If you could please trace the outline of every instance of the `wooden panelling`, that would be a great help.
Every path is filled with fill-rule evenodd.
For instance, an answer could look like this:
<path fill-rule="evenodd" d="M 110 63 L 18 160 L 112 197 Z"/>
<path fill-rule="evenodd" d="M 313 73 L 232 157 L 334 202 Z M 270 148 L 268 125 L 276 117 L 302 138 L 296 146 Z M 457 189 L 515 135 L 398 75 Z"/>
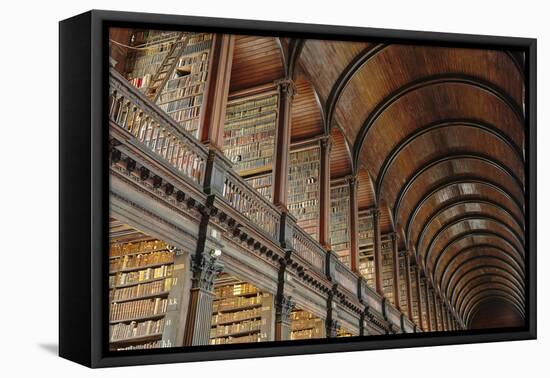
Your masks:
<path fill-rule="evenodd" d="M 470 328 L 473 329 L 494 328 L 517 327 L 523 327 L 525 323 L 522 317 L 514 307 L 508 303 L 498 302 L 493 301 L 491 302 L 481 304 L 473 316 L 471 320 Z"/>
<path fill-rule="evenodd" d="M 371 184 L 368 173 L 365 169 L 359 169 L 358 174 L 358 188 L 357 192 L 358 200 L 358 208 L 361 210 L 367 209 L 373 207 L 375 202 L 374 190 Z"/>
<path fill-rule="evenodd" d="M 352 169 L 350 152 L 347 145 L 344 137 L 339 127 L 334 127 L 331 131 L 331 137 L 333 142 L 331 154 L 330 164 L 331 178 L 337 178 L 345 176 L 351 174 Z"/>
<path fill-rule="evenodd" d="M 307 74 L 317 90 L 322 101 L 326 102 L 328 96 L 333 86 L 342 72 L 351 61 L 368 47 L 372 45 L 368 43 L 314 40 L 307 40 L 304 45 L 300 57 L 300 64 L 302 68 Z"/>
<path fill-rule="evenodd" d="M 457 84 L 441 84 L 416 90 L 408 93 L 395 102 L 379 117 L 369 130 L 362 146 L 360 157 L 361 162 L 368 165 L 374 178 L 376 178 L 385 159 L 400 142 L 413 135 L 426 126 L 439 124 L 452 120 L 470 120 L 480 125 L 488 125 L 521 149 L 524 143 L 523 125 L 508 106 L 497 98 L 485 91 L 471 86 L 455 83 Z M 471 131 L 475 131 L 473 126 L 462 130 L 466 133 L 461 137 L 466 140 Z M 449 130 L 453 125 L 449 125 L 441 130 Z M 446 145 L 442 144 L 439 148 L 445 151 Z"/>
<path fill-rule="evenodd" d="M 452 48 L 396 45 L 391 45 L 381 51 L 367 62 L 356 74 L 346 87 L 338 103 L 335 116 L 338 123 L 347 126 L 348 138 L 353 141 L 363 123 L 376 106 L 380 102 L 395 90 L 423 77 L 446 74 L 466 75 L 479 78 L 501 88 L 513 98 L 517 104 L 522 105 L 523 87 L 522 76 L 517 70 L 512 60 L 505 52 L 479 49 L 462 49 Z M 467 104 L 474 103 L 468 99 Z"/>
<path fill-rule="evenodd" d="M 323 130 L 322 121 L 322 111 L 319 103 L 316 98 L 313 87 L 311 85 L 302 75 L 295 82 L 297 92 L 293 100 L 292 106 L 291 137 L 292 141 L 296 141 L 313 137 L 317 135 L 322 134 Z"/>
<path fill-rule="evenodd" d="M 280 48 L 274 37 L 241 36 L 237 36 L 235 42 L 233 66 L 232 65 L 230 91 L 248 88 L 272 82 L 283 76 L 283 68 Z"/>

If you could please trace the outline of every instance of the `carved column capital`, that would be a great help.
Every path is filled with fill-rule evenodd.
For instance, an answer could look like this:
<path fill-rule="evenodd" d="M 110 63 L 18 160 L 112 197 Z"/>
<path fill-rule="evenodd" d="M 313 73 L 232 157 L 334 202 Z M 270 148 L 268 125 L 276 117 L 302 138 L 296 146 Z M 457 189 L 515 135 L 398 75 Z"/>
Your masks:
<path fill-rule="evenodd" d="M 198 258 L 191 259 L 191 269 L 193 274 L 192 283 L 193 288 L 198 288 L 206 291 L 211 292 L 213 288 L 215 278 L 223 271 L 223 264 L 214 256 L 206 255 L 202 255 Z"/>
<path fill-rule="evenodd" d="M 334 338 L 338 337 L 337 336 L 337 332 L 340 327 L 340 325 L 339 321 L 335 320 L 332 320 L 329 325 L 328 329 L 329 333 L 329 337 Z"/>
<path fill-rule="evenodd" d="M 295 308 L 295 303 L 291 296 L 279 295 L 276 305 L 276 320 L 285 323 L 290 323 L 290 318 L 292 310 Z"/>
<path fill-rule="evenodd" d="M 401 250 L 399 252 L 398 251 L 399 257 L 408 258 L 409 256 L 409 254 L 407 250 Z"/>
<path fill-rule="evenodd" d="M 358 183 L 358 179 L 357 175 L 348 175 L 350 176 L 346 176 L 345 179 L 348 184 L 350 187 L 350 189 L 355 188 L 357 188 L 356 187 Z"/>
<path fill-rule="evenodd" d="M 277 80 L 273 83 L 278 87 L 278 89 L 281 95 L 289 98 L 292 100 L 297 93 L 297 89 L 295 84 L 293 80 L 286 78 L 284 79 Z"/>
<path fill-rule="evenodd" d="M 367 211 L 367 213 L 368 215 L 373 217 L 374 220 L 378 219 L 380 216 L 380 210 L 377 208 L 372 208 Z"/>

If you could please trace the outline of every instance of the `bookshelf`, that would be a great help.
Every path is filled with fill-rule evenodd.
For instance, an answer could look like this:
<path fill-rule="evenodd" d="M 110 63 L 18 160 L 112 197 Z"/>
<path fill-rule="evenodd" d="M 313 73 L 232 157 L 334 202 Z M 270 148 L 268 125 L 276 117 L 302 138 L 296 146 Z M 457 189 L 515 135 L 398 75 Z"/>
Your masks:
<path fill-rule="evenodd" d="M 400 285 L 399 290 L 400 295 L 399 295 L 401 311 L 406 315 L 408 311 L 408 306 L 407 299 L 408 295 L 407 288 L 406 265 L 406 261 L 405 257 L 400 255 L 398 263 L 399 265 L 399 281 Z"/>
<path fill-rule="evenodd" d="M 110 244 L 109 253 L 109 344 L 111 350 L 146 349 L 167 346 L 162 338 L 165 327 L 165 317 L 168 307 L 169 295 L 173 285 L 173 277 L 175 254 L 169 250 L 167 244 L 157 239 L 152 239 L 140 241 L 119 243 L 115 242 Z"/>
<path fill-rule="evenodd" d="M 354 335 L 340 326 L 337 330 L 337 338 L 347 337 L 351 337 Z"/>
<path fill-rule="evenodd" d="M 359 214 L 358 221 L 358 234 L 359 260 L 359 269 L 360 273 L 367 282 L 370 287 L 375 287 L 375 271 L 373 243 L 374 234 L 373 229 L 372 216 L 370 216 L 364 212 Z"/>
<path fill-rule="evenodd" d="M 319 216 L 320 184 L 319 180 L 320 170 L 320 146 L 313 146 L 306 148 L 301 148 L 290 152 L 289 161 L 288 198 L 288 208 L 292 215 L 297 219 L 297 225 L 316 240 L 319 240 Z"/>
<path fill-rule="evenodd" d="M 169 52 L 172 45 L 181 36 L 181 32 L 172 32 L 149 30 L 137 30 L 132 33 L 130 45 L 134 48 L 129 51 L 126 69 L 127 74 L 126 76 L 130 83 L 143 92 L 147 89 L 153 76 L 158 70 Z"/>
<path fill-rule="evenodd" d="M 291 312 L 291 329 L 290 340 L 298 340 L 322 338 L 324 337 L 324 321 L 309 312 L 300 309 L 296 309 Z"/>
<path fill-rule="evenodd" d="M 234 170 L 246 179 L 248 183 L 266 198 L 271 201 L 272 197 L 272 173 L 278 110 L 278 94 L 273 91 L 262 93 L 230 100 L 227 105 L 224 129 L 224 154 L 233 164 Z"/>
<path fill-rule="evenodd" d="M 422 306 L 422 318 L 423 322 L 422 327 L 425 330 L 429 329 L 428 328 L 427 313 L 428 315 L 428 304 L 425 297 L 426 289 L 425 280 L 421 280 L 420 282 L 421 294 L 421 298 L 420 298 Z"/>
<path fill-rule="evenodd" d="M 210 51 L 213 35 L 209 33 L 186 33 L 187 42 L 178 55 L 173 69 L 169 72 L 161 72 L 156 81 L 163 80 L 163 75 L 168 75 L 168 79 L 158 95 L 156 101 L 157 105 L 174 119 L 185 130 L 197 138 L 199 132 L 201 111 L 207 79 Z"/>
<path fill-rule="evenodd" d="M 391 303 L 394 303 L 393 288 L 394 283 L 393 280 L 393 263 L 392 258 L 393 248 L 391 240 L 382 240 L 381 245 L 381 254 L 382 258 L 381 271 L 382 287 L 384 295 Z"/>
<path fill-rule="evenodd" d="M 229 275 L 225 274 L 216 279 L 214 288 L 215 298 L 213 304 L 210 338 L 210 344 L 214 345 L 223 344 L 247 343 L 273 340 L 272 330 L 273 314 L 273 298 L 271 294 L 262 292 L 254 286 Z"/>
<path fill-rule="evenodd" d="M 411 300 L 413 320 L 417 325 L 422 326 L 419 322 L 418 301 L 418 299 L 416 293 L 417 293 L 416 282 L 417 282 L 415 278 L 416 277 L 416 273 L 415 269 L 412 265 L 410 268 L 411 282 L 411 289 L 412 295 Z"/>
<path fill-rule="evenodd" d="M 339 260 L 347 266 L 351 267 L 349 223 L 350 203 L 350 187 L 345 183 L 331 187 L 331 221 L 330 225 L 331 237 L 331 248 L 337 255 Z"/>

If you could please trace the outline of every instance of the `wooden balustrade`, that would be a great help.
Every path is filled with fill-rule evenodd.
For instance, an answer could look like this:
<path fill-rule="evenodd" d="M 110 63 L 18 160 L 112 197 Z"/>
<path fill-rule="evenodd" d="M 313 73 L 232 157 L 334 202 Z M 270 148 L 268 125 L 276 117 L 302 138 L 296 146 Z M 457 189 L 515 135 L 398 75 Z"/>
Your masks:
<path fill-rule="evenodd" d="M 309 235 L 296 225 L 293 227 L 293 247 L 297 255 L 298 255 L 311 264 L 315 270 L 324 274 L 325 268 L 326 256 L 326 252 L 320 244 Z"/>
<path fill-rule="evenodd" d="M 350 270 L 349 268 L 339 261 L 337 261 L 335 265 L 335 278 L 337 283 L 355 295 L 357 295 L 357 275 Z"/>
<path fill-rule="evenodd" d="M 382 298 L 374 289 L 367 285 L 367 283 L 363 280 L 361 283 L 361 297 L 364 303 L 368 305 L 371 309 L 381 314 L 383 313 L 382 302 Z"/>
<path fill-rule="evenodd" d="M 199 185 L 203 185 L 207 158 L 207 150 L 189 134 L 180 128 L 181 127 L 165 113 L 136 90 L 119 74 L 115 71 L 111 70 L 109 78 L 109 120 L 114 124 L 127 132 L 129 137 L 143 147 L 161 157 L 163 161 L 176 170 L 186 178 Z"/>
<path fill-rule="evenodd" d="M 249 220 L 257 227 L 264 231 L 269 237 L 276 241 L 278 237 L 281 215 L 280 211 L 232 170 L 226 170 L 223 191 L 223 198 L 236 210 Z"/>

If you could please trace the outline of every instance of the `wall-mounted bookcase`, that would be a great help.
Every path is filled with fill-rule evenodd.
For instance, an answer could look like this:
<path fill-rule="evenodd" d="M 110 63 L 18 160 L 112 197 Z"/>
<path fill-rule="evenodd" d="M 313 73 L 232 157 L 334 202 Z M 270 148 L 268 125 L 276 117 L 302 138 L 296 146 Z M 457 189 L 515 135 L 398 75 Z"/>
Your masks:
<path fill-rule="evenodd" d="M 340 326 L 337 330 L 337 337 L 339 338 L 346 337 L 350 337 L 355 336 L 352 333 L 341 327 Z"/>
<path fill-rule="evenodd" d="M 373 244 L 374 231 L 373 230 L 372 216 L 369 216 L 367 213 L 363 212 L 359 214 L 358 221 L 358 236 L 359 258 L 359 271 L 370 287 L 375 287 L 375 270 Z"/>
<path fill-rule="evenodd" d="M 426 289 L 425 281 L 421 280 L 420 282 L 421 294 L 420 298 L 422 307 L 422 318 L 423 322 L 422 326 L 424 330 L 427 330 L 428 328 L 427 316 L 428 310 L 428 304 L 425 297 Z"/>
<path fill-rule="evenodd" d="M 109 297 L 110 301 L 109 322 L 109 344 L 111 350 L 143 349 L 167 346 L 163 339 L 163 334 L 165 327 L 165 317 L 168 306 L 168 298 L 173 285 L 173 277 L 175 254 L 167 248 L 167 244 L 159 240 L 152 239 L 146 241 L 122 243 L 111 243 L 109 253 Z"/>
<path fill-rule="evenodd" d="M 406 260 L 404 256 L 399 256 L 399 290 L 400 308 L 403 313 L 407 315 L 408 309 L 408 305 L 407 300 L 408 294 L 407 289 L 406 264 Z"/>
<path fill-rule="evenodd" d="M 177 52 L 175 65 L 169 62 L 164 65 L 171 68 L 165 72 L 160 72 L 155 81 L 162 81 L 167 74 L 168 79 L 156 98 L 157 105 L 166 112 L 185 130 L 198 138 L 203 97 L 207 80 L 209 58 L 213 35 L 209 33 L 187 33 L 185 46 Z"/>
<path fill-rule="evenodd" d="M 291 314 L 291 332 L 290 336 L 291 340 L 314 339 L 319 338 L 323 338 L 325 334 L 324 325 L 324 321 L 309 312 L 298 309 L 294 309 Z"/>
<path fill-rule="evenodd" d="M 394 300 L 393 289 L 394 282 L 393 281 L 393 258 L 392 260 L 393 249 L 392 240 L 382 240 L 381 245 L 381 254 L 382 258 L 381 271 L 382 287 L 384 295 L 391 303 L 395 304 Z"/>
<path fill-rule="evenodd" d="M 274 90 L 262 93 L 230 100 L 227 105 L 224 132 L 224 154 L 233 164 L 234 170 L 245 178 L 247 182 L 269 200 L 272 200 L 272 174 L 278 112 L 278 94 Z"/>
<path fill-rule="evenodd" d="M 330 225 L 331 237 L 331 248 L 337 255 L 339 260 L 351 268 L 350 241 L 349 227 L 350 221 L 349 217 L 350 213 L 350 189 L 348 183 L 340 183 L 331 187 L 331 221 Z"/>
<path fill-rule="evenodd" d="M 212 318 L 210 338 L 211 345 L 259 342 L 272 340 L 273 320 L 273 298 L 271 294 L 262 292 L 254 286 L 249 283 L 241 281 L 234 277 L 225 274 L 216 279 L 214 291 L 215 295 Z"/>
<path fill-rule="evenodd" d="M 410 267 L 411 286 L 411 290 L 412 294 L 411 299 L 412 310 L 413 320 L 417 325 L 422 326 L 419 322 L 418 301 L 416 293 L 417 293 L 416 276 L 416 272 L 413 266 Z"/>
<path fill-rule="evenodd" d="M 289 161 L 288 200 L 288 208 L 292 215 L 297 219 L 297 223 L 302 229 L 316 240 L 319 240 L 319 209 L 320 183 L 319 179 L 320 171 L 320 149 L 318 145 L 310 147 L 297 149 L 290 152 Z"/>

